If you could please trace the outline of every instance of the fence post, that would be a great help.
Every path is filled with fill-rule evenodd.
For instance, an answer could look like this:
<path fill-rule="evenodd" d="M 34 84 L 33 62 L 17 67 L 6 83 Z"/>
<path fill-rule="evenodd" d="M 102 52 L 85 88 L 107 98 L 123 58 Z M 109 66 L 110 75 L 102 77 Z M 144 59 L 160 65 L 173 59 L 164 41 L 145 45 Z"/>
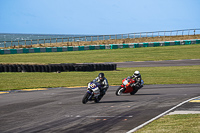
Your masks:
<path fill-rule="evenodd" d="M 195 34 L 195 28 L 194 30 L 194 36 Z"/>
<path fill-rule="evenodd" d="M 50 46 L 51 44 L 51 37 L 50 39 Z"/>
<path fill-rule="evenodd" d="M 39 44 L 39 39 L 37 39 L 37 44 Z"/>
<path fill-rule="evenodd" d="M 45 38 L 44 40 L 44 46 L 45 44 Z"/>
<path fill-rule="evenodd" d="M 26 45 L 26 39 L 25 41 L 25 47 Z"/>
<path fill-rule="evenodd" d="M 4 48 L 6 48 L 6 41 L 4 41 Z"/>
<path fill-rule="evenodd" d="M 56 45 L 57 43 L 57 37 L 56 39 Z"/>
<path fill-rule="evenodd" d="M 12 40 L 11 42 L 11 48 L 12 46 Z"/>
<path fill-rule="evenodd" d="M 63 37 L 62 39 L 62 44 L 63 42 Z"/>
<path fill-rule="evenodd" d="M 19 45 L 19 39 L 18 41 L 18 47 Z"/>

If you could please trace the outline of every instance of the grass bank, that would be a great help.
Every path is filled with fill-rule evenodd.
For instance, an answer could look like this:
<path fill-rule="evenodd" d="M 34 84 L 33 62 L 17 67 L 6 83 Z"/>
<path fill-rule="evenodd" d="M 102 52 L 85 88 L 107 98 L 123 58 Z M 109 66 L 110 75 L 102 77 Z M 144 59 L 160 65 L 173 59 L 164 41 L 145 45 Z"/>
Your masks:
<path fill-rule="evenodd" d="M 199 55 L 200 48 L 200 44 L 196 44 L 194 45 L 188 45 L 174 46 L 158 47 L 136 48 L 117 49 L 107 50 L 101 50 L 79 51 L 62 52 L 52 53 L 36 53 L 22 54 L 18 54 L 0 55 L 0 63 L 22 63 L 29 64 L 27 63 L 35 64 L 33 63 L 39 64 L 60 63 L 80 63 L 101 62 L 115 62 L 136 61 L 148 61 L 169 60 L 190 59 L 200 59 L 200 53 Z"/>
<path fill-rule="evenodd" d="M 148 125 L 141 129 L 135 132 L 136 133 L 199 133 L 200 129 L 200 114 L 188 114 L 184 115 L 168 115 L 161 118 L 155 121 L 154 121 Z"/>
<path fill-rule="evenodd" d="M 73 72 L 51 73 L 0 73 L 0 90 L 24 89 L 38 88 L 59 87 L 82 86 L 86 86 L 88 82 L 92 80 L 98 75 L 99 71 L 96 71 L 92 72 Z M 193 84 L 200 83 L 200 75 L 199 71 L 200 69 L 200 65 L 197 66 L 186 66 L 158 67 L 152 67 L 130 68 L 119 68 L 118 67 L 116 71 L 103 71 L 110 85 L 120 85 L 121 83 L 121 79 L 132 75 L 135 70 L 140 70 L 143 79 L 145 83 L 145 85 L 150 84 Z M 188 78 L 188 74 L 193 76 L 193 78 Z"/>

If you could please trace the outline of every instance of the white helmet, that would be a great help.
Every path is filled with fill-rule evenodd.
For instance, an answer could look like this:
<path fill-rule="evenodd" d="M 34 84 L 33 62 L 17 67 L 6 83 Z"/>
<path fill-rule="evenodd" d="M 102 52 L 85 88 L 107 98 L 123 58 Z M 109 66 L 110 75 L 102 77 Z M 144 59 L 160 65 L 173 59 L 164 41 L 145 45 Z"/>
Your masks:
<path fill-rule="evenodd" d="M 139 71 L 135 71 L 134 74 L 136 76 L 140 76 L 140 72 Z"/>

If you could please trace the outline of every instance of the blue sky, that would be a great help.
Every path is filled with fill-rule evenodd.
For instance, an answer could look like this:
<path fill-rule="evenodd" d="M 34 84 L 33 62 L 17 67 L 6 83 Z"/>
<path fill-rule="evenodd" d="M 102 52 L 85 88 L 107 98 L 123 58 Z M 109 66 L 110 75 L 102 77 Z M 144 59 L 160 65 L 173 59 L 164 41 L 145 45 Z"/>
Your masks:
<path fill-rule="evenodd" d="M 0 33 L 18 33 L 53 34 L 87 34 L 89 35 L 94 34 L 98 35 L 107 34 L 121 34 L 139 32 L 148 32 L 155 31 L 172 30 L 185 29 L 196 28 L 200 28 L 200 0 L 0 0 Z"/>

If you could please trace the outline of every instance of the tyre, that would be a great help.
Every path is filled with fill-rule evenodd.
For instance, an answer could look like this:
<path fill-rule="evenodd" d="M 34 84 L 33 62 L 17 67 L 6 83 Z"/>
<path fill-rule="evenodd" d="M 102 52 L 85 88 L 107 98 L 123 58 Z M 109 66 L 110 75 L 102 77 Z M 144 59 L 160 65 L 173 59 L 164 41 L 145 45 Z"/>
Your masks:
<path fill-rule="evenodd" d="M 90 95 L 89 93 L 86 93 L 83 98 L 82 101 L 83 104 L 86 104 L 88 101 L 88 99 Z"/>
<path fill-rule="evenodd" d="M 13 72 L 13 68 L 12 65 L 9 65 L 8 67 L 8 71 L 11 72 Z"/>
<path fill-rule="evenodd" d="M 29 68 L 30 72 L 34 72 L 33 69 L 33 65 L 29 65 Z"/>
<path fill-rule="evenodd" d="M 116 95 L 119 96 L 122 94 L 125 88 L 124 88 L 120 86 L 116 91 Z"/>
<path fill-rule="evenodd" d="M 104 95 L 99 95 L 98 98 L 98 102 L 102 99 Z"/>
<path fill-rule="evenodd" d="M 49 72 L 49 68 L 48 65 L 44 65 L 44 70 L 45 72 Z"/>
<path fill-rule="evenodd" d="M 4 65 L 3 68 L 4 68 L 4 72 L 9 72 L 9 65 Z"/>
<path fill-rule="evenodd" d="M 101 64 L 96 64 L 96 67 L 95 71 L 99 71 L 101 66 L 99 65 Z"/>
<path fill-rule="evenodd" d="M 133 88 L 135 89 L 129 94 L 133 95 L 139 90 L 137 89 Z"/>
<path fill-rule="evenodd" d="M 41 67 L 41 72 L 45 72 L 45 65 L 44 65 L 39 66 Z"/>
<path fill-rule="evenodd" d="M 37 72 L 37 66 L 35 65 L 31 66 L 33 67 L 33 71 L 31 72 Z"/>
<path fill-rule="evenodd" d="M 3 65 L 0 64 L 0 72 L 3 72 Z"/>
<path fill-rule="evenodd" d="M 99 98 L 95 98 L 95 103 L 99 103 L 100 99 Z"/>
<path fill-rule="evenodd" d="M 23 65 L 23 68 L 25 72 L 30 72 L 29 65 Z"/>
<path fill-rule="evenodd" d="M 17 65 L 17 72 L 21 72 L 22 70 L 21 65 Z"/>
<path fill-rule="evenodd" d="M 49 72 L 52 72 L 52 68 L 51 65 L 47 65 Z"/>

